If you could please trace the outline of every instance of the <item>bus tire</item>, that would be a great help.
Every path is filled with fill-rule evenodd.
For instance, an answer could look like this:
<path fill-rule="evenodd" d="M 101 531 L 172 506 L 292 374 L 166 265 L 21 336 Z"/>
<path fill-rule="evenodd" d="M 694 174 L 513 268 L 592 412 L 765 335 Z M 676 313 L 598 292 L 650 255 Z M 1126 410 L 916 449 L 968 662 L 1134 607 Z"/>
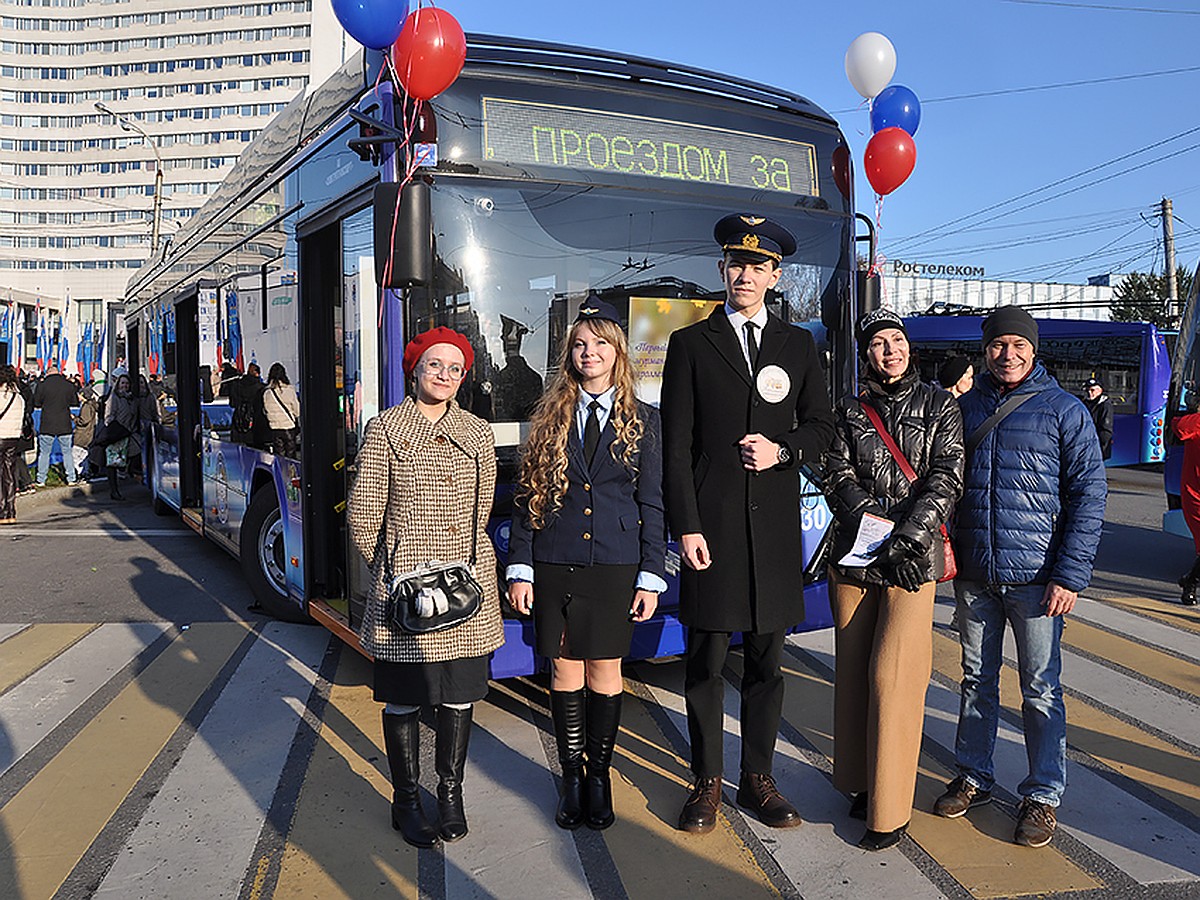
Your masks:
<path fill-rule="evenodd" d="M 286 586 L 286 557 L 281 513 L 273 491 L 267 488 L 255 492 L 243 521 L 240 537 L 240 559 L 243 573 L 258 605 L 271 617 L 286 622 L 310 624 L 314 621 L 288 597 Z"/>

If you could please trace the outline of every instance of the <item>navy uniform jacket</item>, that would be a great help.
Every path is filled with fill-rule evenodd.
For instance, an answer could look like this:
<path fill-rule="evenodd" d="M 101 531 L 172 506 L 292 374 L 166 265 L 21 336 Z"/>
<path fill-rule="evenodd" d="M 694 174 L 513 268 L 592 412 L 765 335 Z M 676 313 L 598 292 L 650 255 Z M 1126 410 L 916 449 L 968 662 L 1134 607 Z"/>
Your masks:
<path fill-rule="evenodd" d="M 639 473 L 635 482 L 619 458 L 622 445 L 617 443 L 615 460 L 609 448 L 616 437 L 611 415 L 604 428 L 590 470 L 584 458 L 583 447 L 577 430 L 572 424 L 568 444 L 568 485 L 562 506 L 543 529 L 531 529 L 528 514 L 519 500 L 514 506 L 508 564 L 631 565 L 665 579 L 665 525 L 662 489 L 662 440 L 658 410 L 638 401 L 638 412 L 646 428 L 634 459 Z"/>
<path fill-rule="evenodd" d="M 702 572 L 681 568 L 681 622 L 706 631 L 767 633 L 790 628 L 804 619 L 800 510 L 797 463 L 817 463 L 832 441 L 834 429 L 827 388 L 811 333 L 770 316 L 760 339 L 758 372 L 774 365 L 788 375 L 786 392 L 768 391 L 775 403 L 762 396 L 751 377 L 738 339 L 721 305 L 708 318 L 671 334 L 664 371 L 661 403 L 666 454 L 665 481 L 671 532 L 676 536 L 699 532 L 705 536 L 713 564 Z M 787 445 L 795 457 L 791 463 L 753 474 L 743 469 L 738 441 L 752 432 Z"/>

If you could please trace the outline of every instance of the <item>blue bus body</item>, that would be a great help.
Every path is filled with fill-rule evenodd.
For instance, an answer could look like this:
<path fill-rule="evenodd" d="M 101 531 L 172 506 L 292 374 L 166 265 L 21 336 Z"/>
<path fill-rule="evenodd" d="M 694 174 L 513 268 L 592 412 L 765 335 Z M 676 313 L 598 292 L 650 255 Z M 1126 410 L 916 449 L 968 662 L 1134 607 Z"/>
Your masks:
<path fill-rule="evenodd" d="M 1114 437 L 1109 467 L 1162 462 L 1165 458 L 1164 424 L 1171 373 L 1165 342 L 1153 324 L 1054 319 L 1038 319 L 1039 337 L 1038 356 L 1065 389 L 1082 397 L 1084 381 L 1091 376 L 1100 379 L 1114 407 Z M 918 350 L 923 377 L 931 381 L 948 355 L 964 355 L 971 359 L 977 373 L 982 369 L 982 316 L 934 315 L 905 318 L 912 345 Z"/>
<path fill-rule="evenodd" d="M 174 514 L 238 558 L 254 593 L 273 616 L 317 620 L 355 647 L 370 574 L 347 535 L 344 513 L 366 422 L 405 396 L 400 361 L 407 336 L 437 324 L 455 327 L 471 339 L 477 359 L 458 396 L 460 405 L 493 423 L 499 462 L 496 501 L 488 529 L 502 567 L 506 561 L 513 477 L 530 410 L 578 307 L 595 292 L 627 316 L 632 345 L 646 349 L 640 386 L 654 394 L 668 332 L 706 312 L 721 298 L 711 224 L 729 209 L 753 209 L 783 222 L 801 238 L 801 250 L 769 303 L 777 314 L 797 327 L 818 317 L 826 323 L 832 398 L 852 389 L 854 355 L 848 343 L 855 309 L 853 191 L 840 192 L 829 160 L 845 142 L 834 121 L 802 97 L 709 73 L 589 50 L 471 35 L 464 74 L 424 112 L 437 120 L 437 137 L 419 150 L 427 205 L 410 244 L 431 243 L 432 275 L 402 288 L 379 288 L 380 259 L 397 229 L 372 227 L 393 210 L 380 202 L 375 185 L 398 181 L 404 166 L 389 132 L 405 119 L 376 53 L 363 54 L 279 116 L 245 153 L 228 179 L 161 258 L 131 279 L 126 304 L 127 352 L 133 369 L 158 371 L 177 400 L 177 421 L 152 427 L 144 456 L 156 511 Z M 233 378 L 251 362 L 284 365 L 300 398 L 298 459 L 232 440 L 232 411 L 211 374 L 230 364 Z M 678 579 L 673 574 L 654 619 L 635 628 L 631 658 L 680 654 L 686 645 L 678 614 Z M 505 617 L 506 644 L 492 657 L 492 675 L 498 679 L 538 671 L 530 619 Z M 811 562 L 831 521 L 821 491 L 802 476 L 802 557 Z M 805 586 L 805 630 L 832 626 L 823 573 Z M 584 125 L 587 142 L 572 143 Z M 671 543 L 668 570 L 679 557 Z"/>

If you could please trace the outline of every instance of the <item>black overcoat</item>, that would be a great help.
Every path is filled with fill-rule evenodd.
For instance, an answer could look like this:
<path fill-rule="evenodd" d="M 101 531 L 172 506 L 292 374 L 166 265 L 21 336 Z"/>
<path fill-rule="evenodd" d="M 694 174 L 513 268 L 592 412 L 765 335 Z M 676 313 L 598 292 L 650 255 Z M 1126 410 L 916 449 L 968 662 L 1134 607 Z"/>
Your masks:
<path fill-rule="evenodd" d="M 833 439 L 833 420 L 826 384 L 811 334 L 770 316 L 761 336 L 758 373 L 773 365 L 787 373 L 787 390 L 777 402 L 771 402 L 757 389 L 723 306 L 716 309 L 707 319 L 671 334 L 665 363 L 661 403 L 665 456 L 664 470 L 668 521 L 672 535 L 703 533 L 712 557 L 712 566 L 700 573 L 683 566 L 681 577 L 681 619 L 685 625 L 709 631 L 764 633 L 788 628 L 804 620 L 798 463 L 816 463 Z M 787 445 L 793 454 L 792 463 L 749 474 L 742 466 L 738 442 L 752 432 Z"/>

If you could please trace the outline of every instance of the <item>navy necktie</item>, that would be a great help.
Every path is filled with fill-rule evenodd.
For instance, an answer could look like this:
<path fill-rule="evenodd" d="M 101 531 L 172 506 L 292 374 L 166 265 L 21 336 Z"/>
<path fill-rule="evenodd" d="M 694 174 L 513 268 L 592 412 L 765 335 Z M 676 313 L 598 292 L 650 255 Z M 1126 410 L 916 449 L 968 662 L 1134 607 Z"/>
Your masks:
<path fill-rule="evenodd" d="M 597 411 L 600 406 L 600 401 L 593 399 L 588 406 L 589 412 L 584 431 L 584 450 L 585 458 L 589 466 L 591 465 L 600 440 L 600 429 Z"/>

